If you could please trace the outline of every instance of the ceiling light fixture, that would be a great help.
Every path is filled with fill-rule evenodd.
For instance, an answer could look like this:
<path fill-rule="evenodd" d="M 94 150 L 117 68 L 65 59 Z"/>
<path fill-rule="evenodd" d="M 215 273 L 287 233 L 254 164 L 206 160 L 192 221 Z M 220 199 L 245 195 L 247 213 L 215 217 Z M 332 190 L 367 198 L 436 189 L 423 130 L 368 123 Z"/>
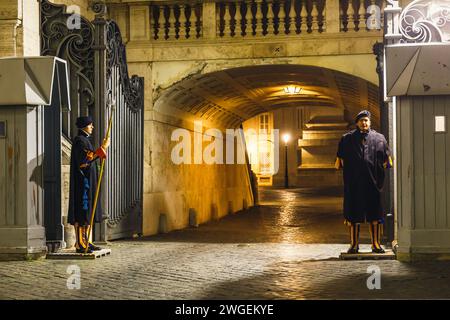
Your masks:
<path fill-rule="evenodd" d="M 288 86 L 284 88 L 284 92 L 287 94 L 299 94 L 302 90 L 302 88 L 298 86 L 291 85 L 289 86 Z"/>

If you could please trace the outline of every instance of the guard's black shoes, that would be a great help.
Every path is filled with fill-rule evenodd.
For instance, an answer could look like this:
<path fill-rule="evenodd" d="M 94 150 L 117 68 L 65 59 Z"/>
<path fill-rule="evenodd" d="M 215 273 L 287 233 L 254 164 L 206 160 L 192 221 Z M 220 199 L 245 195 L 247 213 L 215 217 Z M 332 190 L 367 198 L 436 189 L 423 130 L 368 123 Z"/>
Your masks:
<path fill-rule="evenodd" d="M 348 249 L 347 253 L 350 254 L 357 254 L 359 251 L 359 247 L 352 247 Z"/>
<path fill-rule="evenodd" d="M 88 249 L 86 252 L 84 248 L 78 248 L 77 250 L 76 248 L 76 253 L 92 253 L 92 249 L 88 248 Z"/>
<path fill-rule="evenodd" d="M 102 248 L 91 243 L 89 243 L 89 249 L 93 251 L 98 251 L 102 250 Z"/>
<path fill-rule="evenodd" d="M 372 252 L 374 253 L 378 253 L 382 254 L 380 253 L 385 253 L 385 250 L 380 247 L 381 248 L 372 248 Z"/>

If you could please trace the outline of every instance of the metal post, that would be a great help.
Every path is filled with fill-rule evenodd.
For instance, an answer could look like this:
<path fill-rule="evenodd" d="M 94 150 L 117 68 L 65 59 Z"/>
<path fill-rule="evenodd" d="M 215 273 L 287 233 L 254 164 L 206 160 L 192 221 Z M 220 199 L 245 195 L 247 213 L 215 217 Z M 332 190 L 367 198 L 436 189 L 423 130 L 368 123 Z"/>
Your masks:
<path fill-rule="evenodd" d="M 285 147 L 285 188 L 288 188 L 289 185 L 288 180 L 288 146 L 286 142 Z"/>
<path fill-rule="evenodd" d="M 392 121 L 392 107 L 384 101 L 384 81 L 383 77 L 384 59 L 384 44 L 377 42 L 373 47 L 373 53 L 376 55 L 377 65 L 376 71 L 379 78 L 379 96 L 380 118 L 380 126 L 381 132 L 386 138 L 392 150 L 393 142 L 392 134 L 393 130 Z M 390 193 L 393 191 L 393 182 L 391 169 L 386 171 L 386 176 L 382 199 L 385 212 L 384 239 L 386 241 L 385 245 L 389 247 L 394 239 L 394 219 L 393 215 L 394 211 L 393 198 Z"/>
<path fill-rule="evenodd" d="M 105 81 L 106 77 L 106 52 L 105 38 L 106 40 L 105 29 L 106 21 L 104 16 L 106 15 L 106 6 L 102 3 L 98 2 L 93 4 L 93 11 L 96 13 L 95 18 L 92 22 L 94 26 L 94 46 L 91 48 L 95 50 L 94 59 L 95 57 L 94 72 L 95 98 L 95 107 L 93 111 L 94 115 L 94 120 L 97 124 L 98 129 L 96 131 L 94 138 L 94 144 L 97 146 L 101 144 L 101 140 L 104 136 L 108 118 L 106 115 L 105 100 L 106 85 Z M 106 188 L 107 189 L 109 177 L 107 172 L 104 177 L 105 190 L 101 192 L 99 200 L 103 209 L 102 223 L 95 223 L 93 234 L 93 239 L 98 242 L 106 242 L 106 225 L 108 217 L 107 194 Z"/>

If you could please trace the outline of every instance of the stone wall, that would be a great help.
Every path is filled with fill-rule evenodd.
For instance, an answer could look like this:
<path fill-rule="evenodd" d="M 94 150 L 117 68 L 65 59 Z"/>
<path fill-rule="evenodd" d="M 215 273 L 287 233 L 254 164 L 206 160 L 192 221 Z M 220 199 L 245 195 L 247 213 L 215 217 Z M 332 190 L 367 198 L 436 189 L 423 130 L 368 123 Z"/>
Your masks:
<path fill-rule="evenodd" d="M 177 143 L 170 140 L 173 130 L 180 128 L 184 128 L 193 132 L 193 122 L 175 114 L 171 116 L 163 114 L 154 109 L 154 101 L 158 91 L 178 80 L 184 69 L 181 65 L 172 65 L 144 62 L 140 63 L 132 62 L 129 66 L 129 73 L 144 77 L 145 98 L 144 129 L 144 166 L 143 235 L 155 234 L 161 231 L 167 231 L 183 228 L 189 226 L 189 211 L 196 211 L 197 223 L 202 223 L 225 216 L 229 213 L 238 211 L 253 204 L 253 200 L 246 165 L 206 164 L 185 164 L 175 165 L 171 160 L 171 150 Z M 160 215 L 165 213 L 167 222 L 162 230 L 160 230 Z M 194 66 L 192 72 L 196 70 Z"/>
<path fill-rule="evenodd" d="M 189 211 L 195 210 L 198 224 L 223 217 L 228 214 L 239 211 L 253 203 L 248 174 L 246 165 L 208 164 L 174 164 L 170 158 L 173 147 L 179 142 L 171 141 L 172 131 L 179 128 L 170 124 L 157 121 L 151 121 L 151 135 L 145 137 L 151 140 L 151 144 L 148 167 L 144 172 L 146 177 L 145 181 L 143 231 L 145 235 L 157 233 L 159 229 L 159 219 L 161 214 L 167 214 L 167 230 L 179 229 L 189 225 Z M 193 133 L 190 129 L 191 136 L 193 145 Z M 204 147 L 210 143 L 203 143 Z"/>
<path fill-rule="evenodd" d="M 166 81 L 170 83 L 176 79 L 171 77 L 172 72 L 162 66 L 149 62 L 144 63 L 129 63 L 129 74 L 137 74 L 144 77 L 145 96 L 144 131 L 144 174 L 143 225 L 143 235 L 155 234 L 161 231 L 168 231 L 183 228 L 189 225 L 189 211 L 196 211 L 197 223 L 202 223 L 222 217 L 230 212 L 240 211 L 245 206 L 252 206 L 252 197 L 247 176 L 247 167 L 243 165 L 205 165 L 187 164 L 175 165 L 171 160 L 171 150 L 178 143 L 171 140 L 172 131 L 178 128 L 186 128 L 192 132 L 192 123 L 176 116 L 171 117 L 155 111 L 153 107 L 153 101 L 158 89 L 165 85 Z M 166 215 L 167 222 L 163 229 L 160 229 L 160 218 L 162 214 Z M 175 73 L 178 68 L 173 68 Z"/>
<path fill-rule="evenodd" d="M 37 1 L 15 0 L 3 0 L 0 4 L 0 57 L 30 55 L 39 55 L 39 5 Z"/>
<path fill-rule="evenodd" d="M 93 11 L 89 8 L 89 1 L 87 0 L 50 0 L 52 3 L 57 4 L 63 4 L 68 6 L 78 7 L 81 15 L 90 20 L 94 20 L 94 15 Z"/>

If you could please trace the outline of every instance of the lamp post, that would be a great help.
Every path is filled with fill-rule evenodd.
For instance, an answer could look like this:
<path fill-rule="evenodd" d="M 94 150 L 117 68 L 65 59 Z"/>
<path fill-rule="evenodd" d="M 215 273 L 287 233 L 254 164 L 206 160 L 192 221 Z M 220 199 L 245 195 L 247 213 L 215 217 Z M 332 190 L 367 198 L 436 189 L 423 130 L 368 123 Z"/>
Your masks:
<path fill-rule="evenodd" d="M 283 135 L 283 139 L 285 143 L 285 188 L 288 188 L 289 184 L 288 179 L 288 143 L 290 139 L 290 135 L 286 133 L 286 134 Z"/>

